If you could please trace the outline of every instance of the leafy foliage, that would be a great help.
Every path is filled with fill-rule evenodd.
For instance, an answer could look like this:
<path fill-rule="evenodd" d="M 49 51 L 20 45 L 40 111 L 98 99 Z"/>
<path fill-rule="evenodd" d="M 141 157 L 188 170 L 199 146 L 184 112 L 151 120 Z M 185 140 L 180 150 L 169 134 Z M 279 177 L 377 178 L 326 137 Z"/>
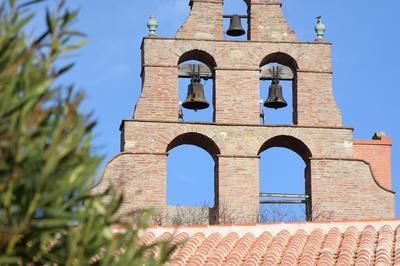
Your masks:
<path fill-rule="evenodd" d="M 57 85 L 61 76 L 73 67 L 72 63 L 62 64 L 64 55 L 82 46 L 85 42 L 84 35 L 71 29 L 71 25 L 76 17 L 78 12 L 69 12 L 61 1 L 54 12 L 46 11 L 46 30 L 36 37 L 28 34 L 27 29 L 35 16 L 31 6 L 37 4 L 40 0 L 19 3 L 15 0 L 8 0 L 0 4 L 0 261 L 1 265 L 156 265 L 166 261 L 172 249 L 167 243 L 158 243 L 151 245 L 140 244 L 138 235 L 145 225 L 146 215 L 142 216 L 135 226 L 122 223 L 116 215 L 123 197 L 111 188 L 99 195 L 92 195 L 91 189 L 96 171 L 101 158 L 93 154 L 91 146 L 94 123 L 89 116 L 80 112 L 80 106 L 83 99 L 83 94 L 74 92 L 73 87 Z M 117 234 L 111 230 L 114 224 L 119 224 L 125 233 Z"/>

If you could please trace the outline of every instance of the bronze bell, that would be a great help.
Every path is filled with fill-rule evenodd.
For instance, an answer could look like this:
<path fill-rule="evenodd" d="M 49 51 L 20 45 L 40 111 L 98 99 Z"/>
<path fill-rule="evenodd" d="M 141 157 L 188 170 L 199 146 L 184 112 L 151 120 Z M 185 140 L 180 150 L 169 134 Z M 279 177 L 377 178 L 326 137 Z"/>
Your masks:
<path fill-rule="evenodd" d="M 287 103 L 283 97 L 282 88 L 279 84 L 279 79 L 273 79 L 272 83 L 269 89 L 268 99 L 264 102 L 264 106 L 268 108 L 275 108 L 273 109 L 283 108 L 287 106 Z"/>
<path fill-rule="evenodd" d="M 230 26 L 226 33 L 227 35 L 232 36 L 241 36 L 245 34 L 245 30 L 243 28 L 241 24 L 241 19 L 239 15 L 233 15 L 231 18 L 230 22 Z"/>
<path fill-rule="evenodd" d="M 188 91 L 186 100 L 183 102 L 182 106 L 187 109 L 194 110 L 196 111 L 199 110 L 205 109 L 209 107 L 209 103 L 207 101 L 205 97 L 203 85 L 200 83 L 200 79 L 192 79 L 192 80 L 188 87 Z"/>

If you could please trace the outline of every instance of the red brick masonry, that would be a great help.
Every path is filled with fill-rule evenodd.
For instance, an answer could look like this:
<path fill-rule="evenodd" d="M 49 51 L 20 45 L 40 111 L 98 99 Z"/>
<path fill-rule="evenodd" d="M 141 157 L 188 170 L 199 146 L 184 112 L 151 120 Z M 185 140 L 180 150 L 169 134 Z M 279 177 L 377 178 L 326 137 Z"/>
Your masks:
<path fill-rule="evenodd" d="M 390 190 L 392 189 L 391 182 L 391 150 L 392 142 L 390 138 L 386 136 L 380 140 L 353 140 L 353 151 L 356 158 L 362 159 L 366 161 L 371 165 L 372 171 L 378 183 L 385 188 Z"/>

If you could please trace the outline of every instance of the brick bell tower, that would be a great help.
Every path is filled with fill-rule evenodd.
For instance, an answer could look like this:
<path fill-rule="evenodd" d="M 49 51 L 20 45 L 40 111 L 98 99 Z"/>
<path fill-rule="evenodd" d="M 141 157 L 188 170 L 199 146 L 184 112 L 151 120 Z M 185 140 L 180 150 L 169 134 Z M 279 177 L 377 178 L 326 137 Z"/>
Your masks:
<path fill-rule="evenodd" d="M 318 204 L 319 211 L 330 212 L 330 219 L 361 219 L 394 217 L 394 193 L 391 186 L 390 158 L 391 140 L 382 133 L 375 134 L 372 140 L 353 140 L 353 127 L 343 127 L 341 113 L 336 104 L 332 90 L 331 44 L 323 40 L 322 29 L 318 29 L 318 38 L 311 42 L 300 42 L 284 18 L 279 0 L 247 0 L 248 12 L 240 18 L 248 21 L 247 40 L 226 40 L 223 23 L 223 0 L 189 0 L 190 14 L 177 33 L 175 39 L 155 36 L 155 21 L 149 21 L 150 35 L 144 38 L 141 48 L 142 56 L 142 90 L 132 119 L 123 120 L 121 126 L 121 152 L 107 163 L 102 180 L 95 190 L 101 192 L 110 182 L 125 191 L 122 213 L 127 214 L 136 209 L 153 207 L 163 212 L 167 211 L 166 194 L 166 168 L 168 152 L 175 147 L 186 144 L 195 145 L 207 151 L 215 161 L 215 206 L 210 213 L 218 214 L 222 207 L 228 208 L 238 217 L 253 217 L 249 220 L 255 222 L 260 203 L 259 190 L 259 153 L 273 147 L 284 147 L 297 153 L 305 161 L 305 192 L 309 196 L 308 203 L 311 219 L 314 206 Z M 190 72 L 193 77 L 196 72 L 184 63 L 192 60 L 200 61 L 201 79 L 204 72 L 213 82 L 213 100 L 209 108 L 213 108 L 213 123 L 185 122 L 179 116 L 178 77 Z M 289 125 L 272 125 L 260 123 L 260 80 L 271 79 L 279 82 L 279 75 L 271 75 L 271 69 L 280 69 L 283 75 L 293 83 L 293 123 Z M 218 223 L 217 220 L 210 219 L 210 223 Z M 270 68 L 271 63 L 279 68 Z"/>

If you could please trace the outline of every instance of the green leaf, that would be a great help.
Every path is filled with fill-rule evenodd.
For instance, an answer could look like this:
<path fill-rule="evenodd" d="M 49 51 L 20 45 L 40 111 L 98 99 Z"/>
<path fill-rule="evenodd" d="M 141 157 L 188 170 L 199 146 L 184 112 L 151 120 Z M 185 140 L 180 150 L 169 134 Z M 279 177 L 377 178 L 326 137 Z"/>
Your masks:
<path fill-rule="evenodd" d="M 24 3 L 18 6 L 20 7 L 17 8 L 24 8 L 35 4 L 39 4 L 38 3 L 46 1 L 47 0 L 31 0 L 33 1 L 29 1 Z"/>
<path fill-rule="evenodd" d="M 59 77 L 70 70 L 74 66 L 74 62 L 64 63 L 67 54 L 84 45 L 86 41 L 81 33 L 70 28 L 72 22 L 79 14 L 75 11 L 67 11 L 62 3 L 56 7 L 56 12 L 46 8 L 45 18 L 48 30 L 35 36 L 27 35 L 26 29 L 33 27 L 34 6 L 42 1 L 28 1 L 15 7 L 17 1 L 9 0 L 0 5 L 5 7 L 0 17 L 0 220 L 0 265 L 161 265 L 167 261 L 173 249 L 163 243 L 141 244 L 138 232 L 146 226 L 151 214 L 148 210 L 141 214 L 134 224 L 124 224 L 118 216 L 123 199 L 123 195 L 112 187 L 99 194 L 94 194 L 91 188 L 92 183 L 101 159 L 92 146 L 93 130 L 96 124 L 91 115 L 81 112 L 84 95 L 74 89 L 72 85 L 62 84 Z M 111 229 L 116 224 L 123 224 L 125 231 L 121 234 L 114 234 Z M 60 58 L 64 64 L 60 66 Z M 161 251 L 155 253 L 154 249 Z"/>
<path fill-rule="evenodd" d="M 22 263 L 22 259 L 17 257 L 5 256 L 0 255 L 0 265 L 21 265 Z"/>
<path fill-rule="evenodd" d="M 81 40 L 77 42 L 76 42 L 73 44 L 67 46 L 63 48 L 63 51 L 66 52 L 70 52 L 78 49 L 87 44 L 89 42 L 86 40 Z"/>
<path fill-rule="evenodd" d="M 59 76 L 67 72 L 75 66 L 75 63 L 71 63 L 61 68 L 56 71 L 55 76 Z"/>
<path fill-rule="evenodd" d="M 56 22 L 52 15 L 48 9 L 46 9 L 46 20 L 48 31 L 52 34 L 54 34 L 56 26 Z"/>

